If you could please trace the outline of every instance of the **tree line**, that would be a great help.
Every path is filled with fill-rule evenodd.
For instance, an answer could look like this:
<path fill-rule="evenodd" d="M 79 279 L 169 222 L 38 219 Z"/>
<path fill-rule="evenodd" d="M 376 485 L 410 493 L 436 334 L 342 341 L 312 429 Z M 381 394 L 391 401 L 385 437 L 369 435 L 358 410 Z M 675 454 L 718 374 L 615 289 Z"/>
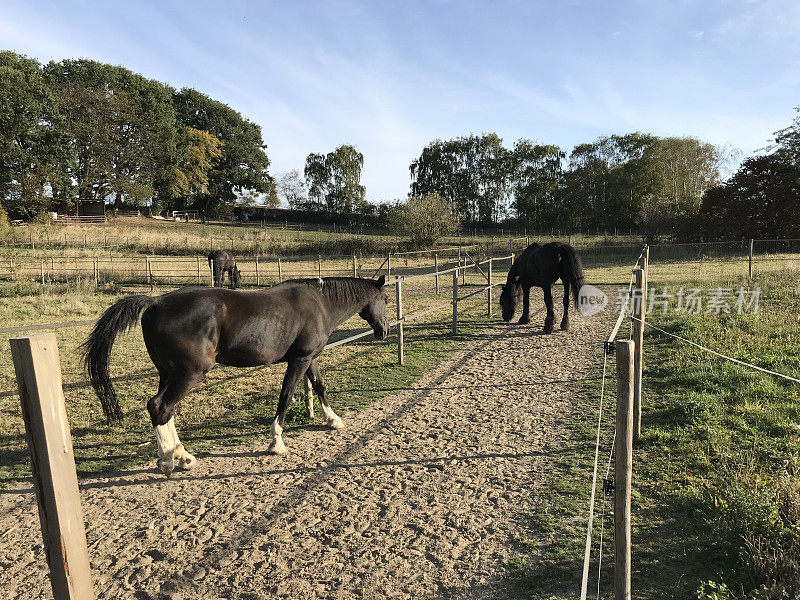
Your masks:
<path fill-rule="evenodd" d="M 50 210 L 68 210 L 79 200 L 102 200 L 117 207 L 150 205 L 154 212 L 193 209 L 210 216 L 228 216 L 236 203 L 276 206 L 283 200 L 291 209 L 322 211 L 336 216 L 368 215 L 386 222 L 407 200 L 378 204 L 368 203 L 361 177 L 365 157 L 352 145 L 344 144 L 327 153 L 309 153 L 303 169 L 273 175 L 260 127 L 230 107 L 191 88 L 176 89 L 123 68 L 85 59 L 41 63 L 10 51 L 2 51 L 0 63 L 0 205 L 14 217 L 29 218 Z M 409 198 L 433 198 L 434 204 L 449 203 L 459 221 L 467 225 L 527 227 L 531 229 L 636 228 L 652 239 L 663 236 L 712 239 L 743 235 L 791 235 L 798 230 L 798 158 L 800 154 L 800 122 L 796 120 L 777 134 L 770 153 L 747 159 L 728 181 L 720 181 L 725 152 L 713 145 L 690 137 L 661 137 L 644 133 L 604 136 L 595 141 L 576 145 L 569 153 L 558 146 L 520 138 L 509 148 L 495 132 L 429 142 L 409 166 L 411 181 Z"/>
<path fill-rule="evenodd" d="M 250 194 L 274 195 L 274 183 L 268 172 L 269 163 L 259 126 L 226 105 L 190 88 L 176 89 L 123 68 L 85 59 L 54 61 L 44 65 L 8 50 L 0 53 L 0 200 L 8 213 L 28 218 L 48 210 L 67 209 L 79 200 L 102 200 L 118 206 L 151 204 L 156 212 L 190 207 L 213 213 L 220 212 L 237 200 Z"/>

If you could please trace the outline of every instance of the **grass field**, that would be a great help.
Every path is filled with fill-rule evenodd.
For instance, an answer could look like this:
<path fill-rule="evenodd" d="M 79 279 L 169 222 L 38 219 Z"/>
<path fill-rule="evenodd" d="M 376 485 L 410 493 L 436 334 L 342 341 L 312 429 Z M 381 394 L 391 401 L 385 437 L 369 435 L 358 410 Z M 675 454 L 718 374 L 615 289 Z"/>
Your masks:
<path fill-rule="evenodd" d="M 800 591 L 800 391 L 799 385 L 733 364 L 652 330 L 646 330 L 642 438 L 634 448 L 633 491 L 633 597 L 645 599 L 698 598 L 711 600 L 796 598 Z M 561 470 L 529 519 L 535 535 L 520 541 L 527 548 L 512 565 L 512 585 L 521 598 L 552 598 L 555 590 L 580 581 L 600 385 L 588 384 L 578 396 L 578 412 L 570 418 L 575 460 Z M 749 282 L 744 278 L 664 279 L 651 269 L 651 286 L 762 288 L 760 314 L 726 315 L 653 314 L 649 319 L 666 331 L 761 367 L 800 378 L 800 287 L 797 275 L 764 274 Z M 592 598 L 596 592 L 600 514 L 606 513 L 601 591 L 603 597 L 613 597 L 613 555 L 612 504 L 599 494 L 590 584 Z M 604 475 L 614 426 L 614 375 L 606 381 L 612 403 L 607 406 L 599 478 Z"/>

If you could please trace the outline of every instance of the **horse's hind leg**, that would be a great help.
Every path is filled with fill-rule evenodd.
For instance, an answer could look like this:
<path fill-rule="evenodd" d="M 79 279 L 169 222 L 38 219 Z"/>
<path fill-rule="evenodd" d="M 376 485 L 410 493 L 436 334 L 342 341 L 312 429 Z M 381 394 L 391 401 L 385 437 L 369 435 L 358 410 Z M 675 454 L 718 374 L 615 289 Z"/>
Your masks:
<path fill-rule="evenodd" d="M 174 422 L 174 409 L 176 405 L 202 377 L 202 372 L 192 372 L 180 375 L 174 374 L 162 380 L 159 391 L 148 403 L 147 406 L 155 432 L 159 455 L 158 468 L 169 477 L 176 467 L 188 470 L 196 466 L 196 460 L 194 456 L 186 452 L 178 436 Z"/>
<path fill-rule="evenodd" d="M 570 294 L 570 285 L 567 279 L 563 282 L 564 286 L 563 311 L 563 315 L 562 320 L 560 326 L 561 330 L 567 331 L 569 328 L 569 316 Z"/>
<path fill-rule="evenodd" d="M 549 334 L 553 332 L 553 325 L 555 316 L 553 306 L 552 290 L 551 286 L 543 286 L 544 299 L 547 314 L 544 325 L 544 333 Z"/>
<path fill-rule="evenodd" d="M 316 394 L 319 397 L 321 406 L 329 426 L 333 429 L 342 429 L 344 426 L 342 419 L 334 413 L 328 402 L 326 394 L 326 386 L 323 380 L 317 360 L 314 358 L 308 371 L 311 376 L 311 383 Z"/>
<path fill-rule="evenodd" d="M 304 378 L 306 399 L 307 403 L 308 415 L 310 419 L 313 419 L 315 415 L 314 406 L 314 396 L 312 388 L 311 377 L 308 370 Z"/>
<path fill-rule="evenodd" d="M 282 434 L 285 415 L 289 402 L 293 396 L 300 379 L 306 372 L 309 366 L 309 358 L 289 362 L 283 381 L 276 413 L 276 416 L 271 429 L 273 439 L 268 448 L 267 453 L 282 455 L 286 453 L 286 448 L 282 440 Z"/>

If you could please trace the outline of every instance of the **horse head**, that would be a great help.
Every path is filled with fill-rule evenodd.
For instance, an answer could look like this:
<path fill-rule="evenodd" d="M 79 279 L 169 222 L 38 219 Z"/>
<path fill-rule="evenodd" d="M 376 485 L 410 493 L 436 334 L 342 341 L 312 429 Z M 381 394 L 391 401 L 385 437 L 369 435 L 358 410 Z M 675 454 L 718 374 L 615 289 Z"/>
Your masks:
<path fill-rule="evenodd" d="M 389 329 L 388 320 L 386 310 L 388 300 L 385 293 L 384 288 L 386 284 L 385 276 L 382 275 L 379 279 L 372 281 L 376 289 L 376 293 L 370 295 L 369 301 L 365 307 L 359 312 L 359 316 L 365 320 L 373 328 L 375 339 L 382 340 L 387 337 Z"/>
<path fill-rule="evenodd" d="M 522 288 L 519 275 L 517 275 L 508 279 L 506 284 L 502 285 L 501 290 L 500 301 L 502 317 L 504 321 L 509 322 L 514 316 L 518 304 L 522 295 Z"/>

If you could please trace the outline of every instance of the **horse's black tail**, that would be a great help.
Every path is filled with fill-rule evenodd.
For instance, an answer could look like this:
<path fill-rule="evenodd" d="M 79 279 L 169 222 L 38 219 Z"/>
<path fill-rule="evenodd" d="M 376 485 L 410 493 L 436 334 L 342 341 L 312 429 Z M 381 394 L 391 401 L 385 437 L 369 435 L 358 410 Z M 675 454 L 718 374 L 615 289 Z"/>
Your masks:
<path fill-rule="evenodd" d="M 574 304 L 577 309 L 579 300 L 579 290 L 585 283 L 583 271 L 580 259 L 575 250 L 572 246 L 565 244 L 559 249 L 563 266 L 562 279 L 566 278 L 571 289 Z"/>
<path fill-rule="evenodd" d="M 106 310 L 95 325 L 93 330 L 81 347 L 91 384 L 100 400 L 104 413 L 108 422 L 121 421 L 123 416 L 109 374 L 109 357 L 116 336 L 136 324 L 142 311 L 154 303 L 155 299 L 151 297 L 142 295 L 133 295 L 120 300 Z"/>

